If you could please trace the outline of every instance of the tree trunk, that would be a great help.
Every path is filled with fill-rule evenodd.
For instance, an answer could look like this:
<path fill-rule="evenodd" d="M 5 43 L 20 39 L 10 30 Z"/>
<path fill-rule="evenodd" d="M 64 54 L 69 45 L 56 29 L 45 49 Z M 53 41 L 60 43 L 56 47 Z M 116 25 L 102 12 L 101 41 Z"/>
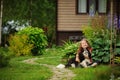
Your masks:
<path fill-rule="evenodd" d="M 1 4 L 0 15 L 0 46 L 2 42 L 1 39 L 2 41 L 1 37 L 2 39 L 2 32 L 1 34 L 2 28 L 2 19 L 3 7 L 3 0 L 1 0 Z"/>
<path fill-rule="evenodd" d="M 32 0 L 30 0 L 30 23 L 29 23 L 31 27 L 32 25 Z"/>

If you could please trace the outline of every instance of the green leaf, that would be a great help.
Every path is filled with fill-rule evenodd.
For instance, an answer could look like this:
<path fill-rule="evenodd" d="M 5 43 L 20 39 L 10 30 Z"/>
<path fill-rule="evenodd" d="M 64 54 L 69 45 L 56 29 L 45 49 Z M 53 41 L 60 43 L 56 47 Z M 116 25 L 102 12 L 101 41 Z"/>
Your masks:
<path fill-rule="evenodd" d="M 115 46 L 120 46 L 120 42 L 115 44 L 117 45 Z"/>
<path fill-rule="evenodd" d="M 120 54 L 120 48 L 116 48 L 115 51 L 116 54 Z"/>

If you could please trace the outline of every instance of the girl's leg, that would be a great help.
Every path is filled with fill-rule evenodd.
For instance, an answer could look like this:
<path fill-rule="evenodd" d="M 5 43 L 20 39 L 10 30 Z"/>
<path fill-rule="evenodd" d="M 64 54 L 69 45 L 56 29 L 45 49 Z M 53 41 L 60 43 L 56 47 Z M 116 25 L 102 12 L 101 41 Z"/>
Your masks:
<path fill-rule="evenodd" d="M 98 65 L 99 64 L 95 62 L 93 63 L 89 66 L 94 67 Z"/>

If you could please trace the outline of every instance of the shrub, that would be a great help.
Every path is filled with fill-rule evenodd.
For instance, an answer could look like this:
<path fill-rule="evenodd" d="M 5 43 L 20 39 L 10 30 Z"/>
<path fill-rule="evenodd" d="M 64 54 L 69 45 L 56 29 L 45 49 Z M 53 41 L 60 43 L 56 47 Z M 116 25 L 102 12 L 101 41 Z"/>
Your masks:
<path fill-rule="evenodd" d="M 94 61 L 95 60 L 102 62 L 107 63 L 108 63 L 110 59 L 110 34 L 109 30 L 105 29 L 100 29 L 102 30 L 97 31 L 92 28 L 88 28 L 90 27 L 83 29 L 83 34 L 84 32 L 85 36 L 91 44 L 91 45 L 93 49 L 92 56 Z"/>
<path fill-rule="evenodd" d="M 18 32 L 17 34 L 22 35 L 24 34 L 28 36 L 28 43 L 33 44 L 33 48 L 32 51 L 33 55 L 39 55 L 43 54 L 45 49 L 48 44 L 47 42 L 47 38 L 46 35 L 45 35 L 43 30 L 42 29 L 35 27 L 37 28 L 32 27 L 28 27 Z"/>
<path fill-rule="evenodd" d="M 14 54 L 11 54 L 17 56 L 26 55 L 30 55 L 31 54 L 31 50 L 33 47 L 33 45 L 28 43 L 28 36 L 24 35 L 20 35 L 14 34 L 16 35 L 11 35 L 9 41 L 9 45 L 10 43 L 9 50 Z"/>
<path fill-rule="evenodd" d="M 79 46 L 79 42 L 75 43 L 74 43 L 70 41 L 66 42 L 65 41 L 61 51 L 62 53 L 62 57 L 65 58 L 69 58 L 73 57 L 76 53 Z"/>
<path fill-rule="evenodd" d="M 108 21 L 107 16 L 100 16 L 97 14 L 93 17 L 91 17 L 91 20 L 90 25 L 94 30 L 98 31 L 102 29 L 106 29 L 107 25 L 108 25 Z"/>
<path fill-rule="evenodd" d="M 88 26 L 82 26 L 84 27 L 83 30 L 84 35 L 88 40 L 91 45 L 92 45 L 93 39 L 94 38 L 96 38 L 95 33 L 95 31 L 92 27 Z"/>
<path fill-rule="evenodd" d="M 6 51 L 2 48 L 0 48 L 0 67 L 4 67 L 8 65 L 9 63 L 10 57 L 7 51 Z"/>
<path fill-rule="evenodd" d="M 108 63 L 110 59 L 110 42 L 111 44 L 110 36 L 110 32 L 108 28 L 107 30 L 107 20 L 106 16 L 100 16 L 96 15 L 95 17 L 91 18 L 91 21 L 89 26 L 85 26 L 83 29 L 83 32 L 86 38 L 87 38 L 91 45 L 93 49 L 92 56 L 94 61 L 95 60 L 105 63 Z"/>
<path fill-rule="evenodd" d="M 114 61 L 118 64 L 120 64 L 120 57 L 115 57 Z"/>
<path fill-rule="evenodd" d="M 117 36 L 116 45 L 115 51 L 115 55 L 120 55 L 120 36 Z"/>

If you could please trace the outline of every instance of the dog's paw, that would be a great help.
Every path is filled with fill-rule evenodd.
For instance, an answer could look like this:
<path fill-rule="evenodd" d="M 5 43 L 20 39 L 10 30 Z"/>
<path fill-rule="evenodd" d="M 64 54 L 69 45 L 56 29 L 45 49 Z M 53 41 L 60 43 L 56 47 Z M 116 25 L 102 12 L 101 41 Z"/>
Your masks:
<path fill-rule="evenodd" d="M 65 65 L 64 64 L 60 64 L 57 66 L 56 67 L 60 69 L 65 68 Z"/>
<path fill-rule="evenodd" d="M 75 64 L 71 64 L 71 67 L 75 68 Z"/>

